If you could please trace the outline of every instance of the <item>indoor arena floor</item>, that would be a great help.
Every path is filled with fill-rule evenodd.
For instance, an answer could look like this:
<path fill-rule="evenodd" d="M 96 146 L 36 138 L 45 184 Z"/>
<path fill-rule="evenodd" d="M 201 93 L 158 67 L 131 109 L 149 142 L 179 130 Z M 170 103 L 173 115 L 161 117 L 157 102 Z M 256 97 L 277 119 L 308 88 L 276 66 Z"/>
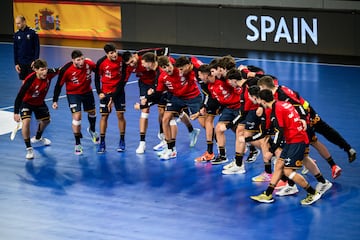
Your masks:
<path fill-rule="evenodd" d="M 246 163 L 246 173 L 239 175 L 221 175 L 222 166 L 215 166 L 208 163 L 195 163 L 194 158 L 199 156 L 207 149 L 203 128 L 195 147 L 190 148 L 187 130 L 183 124 L 178 124 L 179 132 L 176 144 L 178 154 L 176 159 L 162 162 L 151 148 L 159 142 L 158 138 L 157 107 L 152 107 L 149 119 L 149 127 L 147 135 L 147 149 L 144 155 L 136 155 L 135 150 L 139 142 L 138 120 L 140 113 L 132 108 L 138 100 L 138 89 L 136 77 L 132 75 L 126 87 L 127 112 L 126 151 L 120 154 L 116 150 L 119 137 L 115 115 L 111 113 L 106 137 L 107 153 L 100 155 L 96 153 L 97 147 L 89 139 L 86 132 L 88 125 L 85 116 L 82 123 L 84 136 L 82 143 L 85 153 L 81 156 L 74 155 L 74 142 L 71 126 L 71 115 L 64 97 L 59 100 L 59 110 L 51 110 L 52 87 L 46 97 L 52 121 L 43 135 L 52 141 L 52 146 L 35 148 L 35 159 L 31 161 L 25 160 L 25 146 L 19 131 L 14 141 L 10 141 L 10 133 L 15 125 L 12 119 L 13 105 L 20 83 L 14 69 L 12 44 L 0 43 L 0 131 L 0 239 L 7 240 L 55 240 L 59 239 L 86 240 L 90 239 L 103 240 L 118 239 L 135 240 L 175 240 L 194 239 L 198 240 L 229 239 L 359 239 L 360 231 L 360 158 L 350 164 L 346 153 L 320 136 L 320 140 L 328 147 L 334 159 L 343 169 L 342 175 L 334 180 L 328 165 L 313 148 L 310 154 L 317 162 L 324 176 L 333 183 L 333 187 L 315 204 L 303 207 L 299 202 L 307 193 L 302 189 L 294 196 L 276 197 L 273 204 L 260 204 L 250 199 L 250 195 L 257 195 L 266 189 L 268 183 L 254 183 L 250 179 L 264 170 L 261 156 L 253 163 Z M 312 104 L 324 120 L 340 132 L 356 150 L 360 151 L 359 125 L 360 113 L 359 107 L 360 65 L 351 65 L 340 62 L 320 63 L 310 58 L 292 57 L 279 59 L 250 56 L 237 58 L 237 64 L 261 66 L 267 73 L 277 76 L 280 83 L 296 90 Z M 58 67 L 70 60 L 71 47 L 41 46 L 41 58 L 46 59 L 50 67 Z M 105 54 L 101 48 L 79 48 L 88 57 L 95 61 Z M 234 157 L 234 133 L 226 132 L 228 158 Z M 211 56 L 197 56 L 205 63 L 210 62 Z M 307 178 L 314 187 L 316 182 L 313 176 Z M 31 130 L 34 134 L 37 124 L 33 121 Z M 193 122 L 194 127 L 200 128 L 199 122 Z"/>

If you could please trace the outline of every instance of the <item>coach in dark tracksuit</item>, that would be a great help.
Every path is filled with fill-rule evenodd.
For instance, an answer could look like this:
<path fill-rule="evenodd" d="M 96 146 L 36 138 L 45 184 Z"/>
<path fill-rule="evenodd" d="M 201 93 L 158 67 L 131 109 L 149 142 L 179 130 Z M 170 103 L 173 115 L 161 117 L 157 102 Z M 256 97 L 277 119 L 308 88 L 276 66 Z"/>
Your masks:
<path fill-rule="evenodd" d="M 26 23 L 25 17 L 19 16 L 15 18 L 15 23 L 18 29 L 18 30 L 14 35 L 14 55 L 15 69 L 19 75 L 20 80 L 24 80 L 32 71 L 32 67 L 31 66 L 34 61 L 39 58 L 40 48 L 39 37 L 35 30 L 27 26 Z"/>

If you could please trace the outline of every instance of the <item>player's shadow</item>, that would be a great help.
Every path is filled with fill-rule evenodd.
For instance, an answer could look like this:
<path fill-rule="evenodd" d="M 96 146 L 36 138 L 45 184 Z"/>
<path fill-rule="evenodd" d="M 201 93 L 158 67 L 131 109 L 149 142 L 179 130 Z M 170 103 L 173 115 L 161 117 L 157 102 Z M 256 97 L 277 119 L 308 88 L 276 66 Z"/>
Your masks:
<path fill-rule="evenodd" d="M 37 159 L 26 162 L 25 167 L 26 172 L 28 173 L 27 176 L 19 176 L 23 182 L 36 186 L 40 187 L 51 188 L 54 194 L 62 195 L 66 194 L 66 187 L 73 185 L 75 181 L 73 174 L 69 173 L 63 172 L 58 171 L 56 166 L 57 162 L 52 156 L 45 153 L 43 148 L 37 148 L 37 153 L 40 153 L 41 159 Z"/>

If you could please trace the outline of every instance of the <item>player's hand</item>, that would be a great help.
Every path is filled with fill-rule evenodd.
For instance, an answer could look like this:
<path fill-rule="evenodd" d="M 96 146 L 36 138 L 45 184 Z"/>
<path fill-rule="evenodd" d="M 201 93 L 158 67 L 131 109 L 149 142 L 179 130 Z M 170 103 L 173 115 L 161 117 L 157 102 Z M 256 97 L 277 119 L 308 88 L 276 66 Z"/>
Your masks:
<path fill-rule="evenodd" d="M 140 104 L 144 106 L 144 104 L 145 106 L 147 102 L 147 98 L 143 98 L 140 100 Z"/>
<path fill-rule="evenodd" d="M 136 110 L 140 110 L 140 103 L 135 103 L 134 106 L 135 111 Z"/>
<path fill-rule="evenodd" d="M 190 120 L 194 120 L 198 118 L 200 116 L 200 112 L 197 112 L 197 113 L 190 115 Z"/>
<path fill-rule="evenodd" d="M 152 95 L 154 93 L 154 89 L 150 88 L 151 89 L 148 89 L 147 93 L 148 95 Z"/>
<path fill-rule="evenodd" d="M 52 107 L 55 111 L 56 110 L 58 109 L 58 105 L 57 102 L 53 102 Z"/>
<path fill-rule="evenodd" d="M 104 93 L 100 93 L 99 96 L 100 101 L 101 99 L 105 98 L 105 94 Z"/>
<path fill-rule="evenodd" d="M 20 119 L 20 114 L 14 114 L 14 121 L 16 122 L 20 122 L 21 118 Z"/>
<path fill-rule="evenodd" d="M 300 120 L 301 122 L 303 127 L 303 131 L 306 131 L 307 129 L 307 124 L 305 120 L 301 119 Z"/>
<path fill-rule="evenodd" d="M 245 137 L 243 136 L 239 136 L 238 139 L 239 143 L 245 143 Z"/>

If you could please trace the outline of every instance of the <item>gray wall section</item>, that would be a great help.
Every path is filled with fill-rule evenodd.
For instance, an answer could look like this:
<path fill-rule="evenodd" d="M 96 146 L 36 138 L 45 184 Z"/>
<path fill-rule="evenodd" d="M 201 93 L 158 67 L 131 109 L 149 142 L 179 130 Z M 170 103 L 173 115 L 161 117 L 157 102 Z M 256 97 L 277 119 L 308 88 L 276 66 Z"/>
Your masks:
<path fill-rule="evenodd" d="M 159 43 L 177 45 L 257 50 L 304 53 L 326 54 L 359 56 L 360 52 L 358 44 L 360 27 L 359 22 L 359 12 L 354 11 L 296 10 L 292 9 L 258 8 L 246 7 L 238 8 L 227 6 L 227 7 L 192 5 L 177 5 L 127 4 L 123 3 L 122 7 L 123 21 L 123 41 L 150 43 Z M 252 24 L 261 33 L 260 20 L 262 16 L 269 16 L 275 21 L 275 31 L 266 34 L 266 41 L 248 41 L 246 36 L 255 34 L 246 24 L 246 18 L 250 15 L 255 15 L 259 20 Z M 293 18 L 299 21 L 298 25 L 299 31 L 307 25 L 312 27 L 313 19 L 317 19 L 317 42 L 310 38 L 309 34 L 306 35 L 306 44 L 301 43 L 301 34 L 293 34 Z M 276 31 L 279 27 L 280 18 L 284 19 L 286 27 L 290 34 L 289 38 L 281 37 L 279 42 L 274 42 Z M 306 24 L 300 24 L 302 17 Z M 299 43 L 294 43 L 297 36 Z M 284 32 L 282 27 L 280 31 Z"/>
<path fill-rule="evenodd" d="M 310 1 L 262 1 L 258 0 L 246 1 L 232 1 L 228 0 L 218 1 L 202 1 L 192 0 L 190 5 L 188 0 L 178 1 L 159 1 L 153 0 L 151 4 L 146 1 L 119 1 L 122 9 L 122 26 L 123 36 L 121 40 L 125 42 L 146 43 L 223 48 L 271 51 L 302 53 L 360 56 L 359 42 L 360 38 L 360 11 L 355 10 L 360 3 L 356 1 L 338 1 L 334 0 Z M 306 44 L 300 43 L 294 43 L 296 36 L 301 40 L 301 36 L 292 35 L 293 29 L 292 19 L 296 18 L 300 22 L 302 17 L 310 26 L 312 19 L 317 19 L 317 45 L 307 35 Z M 253 15 L 259 19 L 252 22 L 252 27 L 261 33 L 260 20 L 263 16 L 272 18 L 276 26 L 273 32 L 266 34 L 266 41 L 257 40 L 253 41 L 247 40 L 247 35 L 254 35 L 254 31 L 246 25 L 246 20 L 249 15 Z M 0 6 L 1 22 L 0 37 L 5 38 L 13 35 L 13 19 L 12 0 L 0 0 Z M 287 38 L 282 37 L 279 42 L 274 42 L 275 34 L 281 16 L 291 36 Z M 337 10 L 324 10 L 325 6 L 334 9 L 337 5 Z M 295 8 L 288 8 L 296 3 L 300 4 Z M 209 5 L 201 4 L 205 2 L 218 4 Z M 342 10 L 348 8 L 353 10 Z M 285 30 L 280 28 L 280 32 Z M 271 2 L 271 8 L 268 3 Z M 301 28 L 301 24 L 297 25 Z M 286 39 L 290 39 L 289 43 Z"/>

